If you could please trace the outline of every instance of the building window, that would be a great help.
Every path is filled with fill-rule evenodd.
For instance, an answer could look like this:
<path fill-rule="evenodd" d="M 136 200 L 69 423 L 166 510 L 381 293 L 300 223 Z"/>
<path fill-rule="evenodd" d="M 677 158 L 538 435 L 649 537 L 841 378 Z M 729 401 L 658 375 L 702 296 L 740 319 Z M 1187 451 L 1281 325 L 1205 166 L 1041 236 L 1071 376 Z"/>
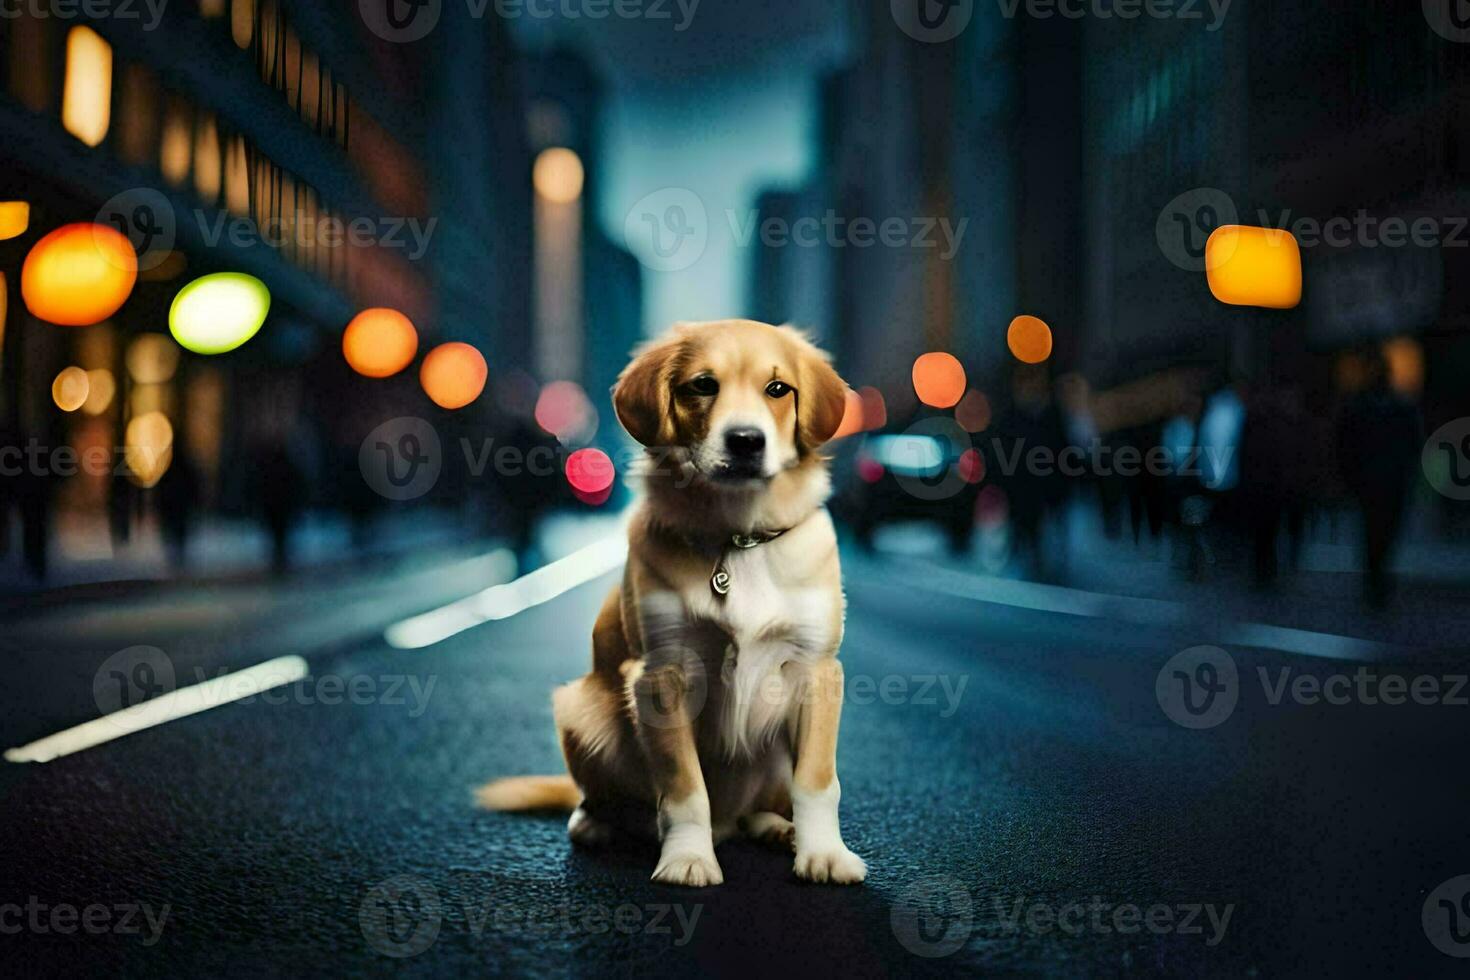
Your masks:
<path fill-rule="evenodd" d="M 75 26 L 68 32 L 66 69 L 63 96 L 62 121 L 66 130 L 90 147 L 98 146 L 106 136 L 110 125 L 112 78 L 112 49 L 96 32 L 85 26 Z"/>

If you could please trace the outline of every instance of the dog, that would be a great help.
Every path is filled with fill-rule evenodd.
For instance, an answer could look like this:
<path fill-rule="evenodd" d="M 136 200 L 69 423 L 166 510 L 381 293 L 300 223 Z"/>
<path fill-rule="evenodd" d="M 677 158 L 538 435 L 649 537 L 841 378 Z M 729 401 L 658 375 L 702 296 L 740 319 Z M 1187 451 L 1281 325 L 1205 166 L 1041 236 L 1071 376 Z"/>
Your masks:
<path fill-rule="evenodd" d="M 629 524 L 629 552 L 623 579 L 605 600 L 593 630 L 592 672 L 553 692 L 553 712 L 569 776 L 501 779 L 478 790 L 480 805 L 493 810 L 571 809 L 568 832 L 573 844 L 596 847 L 622 832 L 658 840 L 661 849 L 652 880 L 696 888 L 723 883 L 715 846 L 738 833 L 794 852 L 794 874 L 806 881 L 851 884 L 865 880 L 867 864 L 847 847 L 840 832 L 836 754 L 844 676 L 838 659 L 845 614 L 836 534 L 825 506 L 831 483 L 821 448 L 839 431 L 849 390 L 822 352 L 795 329 L 745 320 L 677 324 L 667 335 L 637 350 L 612 391 L 621 425 L 646 449 L 638 474 L 643 493 Z"/>

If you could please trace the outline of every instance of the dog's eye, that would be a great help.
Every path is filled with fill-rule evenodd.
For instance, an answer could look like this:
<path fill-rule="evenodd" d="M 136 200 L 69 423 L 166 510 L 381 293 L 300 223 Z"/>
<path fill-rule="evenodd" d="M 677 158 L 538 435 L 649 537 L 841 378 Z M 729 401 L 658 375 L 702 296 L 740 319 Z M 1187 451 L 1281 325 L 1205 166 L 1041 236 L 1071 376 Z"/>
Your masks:
<path fill-rule="evenodd" d="M 765 392 L 768 396 L 774 399 L 778 399 L 785 396 L 793 390 L 788 384 L 779 380 L 772 380 L 766 388 Z"/>
<path fill-rule="evenodd" d="M 706 375 L 695 378 L 682 386 L 681 391 L 686 394 L 705 397 L 717 395 L 719 391 L 719 383 L 714 377 Z"/>

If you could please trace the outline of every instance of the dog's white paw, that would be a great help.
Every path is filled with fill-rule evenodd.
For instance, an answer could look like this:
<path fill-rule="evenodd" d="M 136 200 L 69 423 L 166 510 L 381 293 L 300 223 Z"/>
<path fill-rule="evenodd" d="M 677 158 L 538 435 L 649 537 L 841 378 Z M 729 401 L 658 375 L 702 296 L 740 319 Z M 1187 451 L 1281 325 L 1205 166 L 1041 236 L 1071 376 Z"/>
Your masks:
<path fill-rule="evenodd" d="M 811 882 L 839 884 L 857 884 L 865 880 L 867 872 L 866 864 L 861 858 L 843 845 L 832 848 L 797 852 L 794 869 L 798 877 Z"/>
<path fill-rule="evenodd" d="M 568 824 L 568 836 L 575 845 L 592 848 L 604 846 L 612 841 L 614 834 L 612 826 L 588 814 L 584 808 L 579 806 L 571 815 Z"/>
<path fill-rule="evenodd" d="M 723 883 L 722 871 L 712 852 L 705 854 L 696 852 L 683 851 L 672 854 L 663 853 L 651 879 L 664 884 L 691 887 L 706 887 Z"/>

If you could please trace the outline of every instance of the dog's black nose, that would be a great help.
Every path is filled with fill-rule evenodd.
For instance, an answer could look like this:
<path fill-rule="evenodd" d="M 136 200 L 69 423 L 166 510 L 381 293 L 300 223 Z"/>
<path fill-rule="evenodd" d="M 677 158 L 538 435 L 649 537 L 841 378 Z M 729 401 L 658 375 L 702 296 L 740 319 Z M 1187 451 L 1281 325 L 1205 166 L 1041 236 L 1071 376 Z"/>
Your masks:
<path fill-rule="evenodd" d="M 739 428 L 727 431 L 725 438 L 726 447 L 731 456 L 742 457 L 751 457 L 761 454 L 765 447 L 765 434 L 758 428 Z"/>

